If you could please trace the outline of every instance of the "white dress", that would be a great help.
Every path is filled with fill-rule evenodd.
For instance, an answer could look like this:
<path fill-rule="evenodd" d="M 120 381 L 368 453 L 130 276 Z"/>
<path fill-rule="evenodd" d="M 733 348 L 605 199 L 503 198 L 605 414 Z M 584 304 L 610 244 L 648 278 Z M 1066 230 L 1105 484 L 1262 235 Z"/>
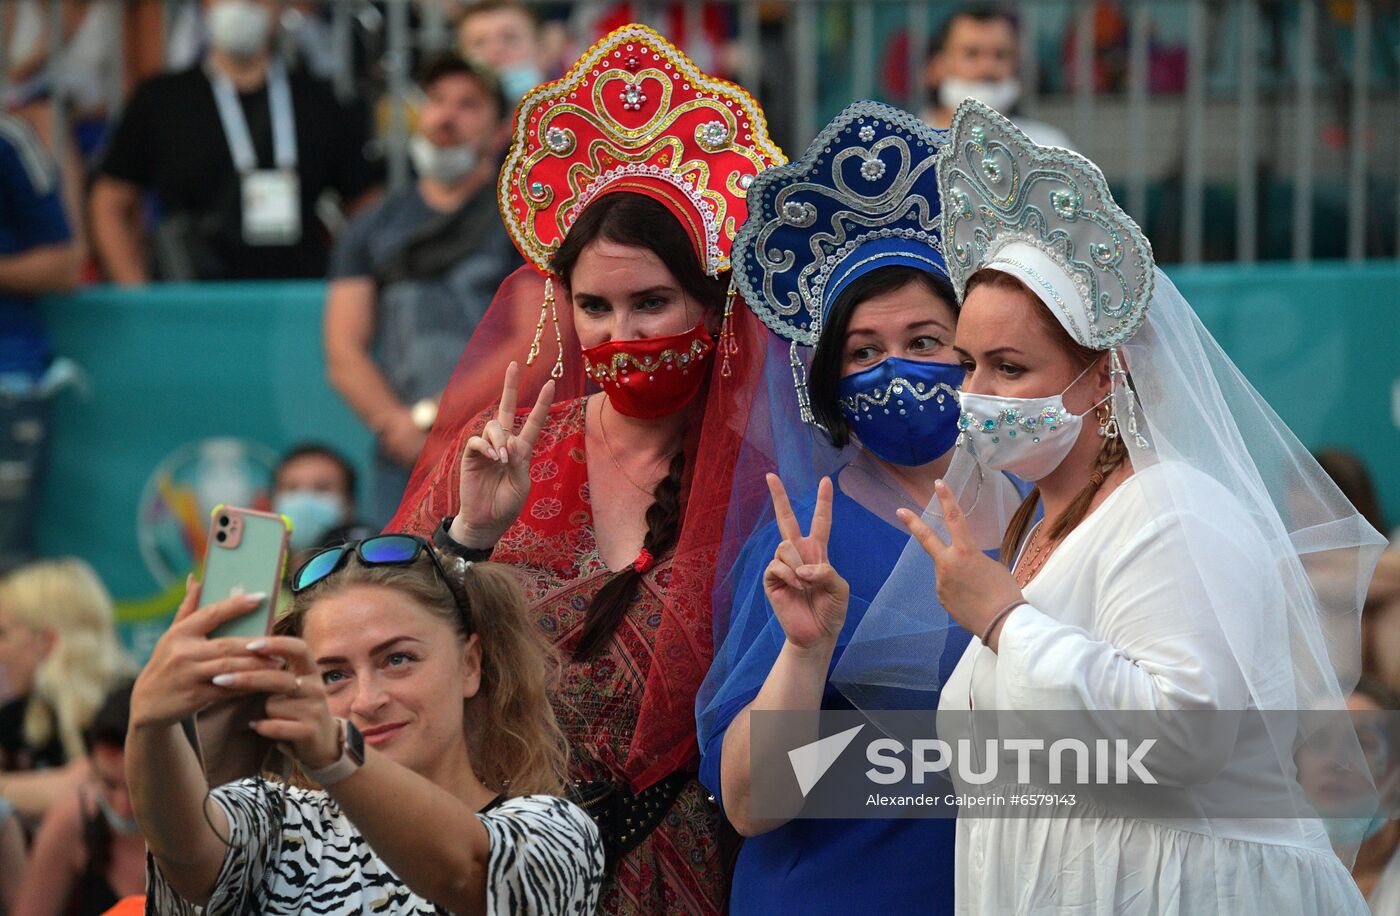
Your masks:
<path fill-rule="evenodd" d="M 1236 500 L 1212 479 L 1181 464 L 1162 463 L 1132 475 L 1069 535 L 1023 592 L 1029 604 L 1014 611 L 1003 626 L 998 655 L 974 638 L 941 693 L 940 710 L 1243 709 L 1249 705 L 1249 690 L 1212 610 L 1197 614 L 1199 590 L 1266 622 L 1271 590 L 1278 586 L 1259 565 Z M 1168 821 L 1094 815 L 1090 805 L 1037 810 L 1035 817 L 958 817 L 955 870 L 956 912 L 970 916 L 1072 916 L 1249 916 L 1365 916 L 1367 907 L 1349 873 L 1332 851 L 1321 824 L 1313 820 L 1211 817 L 1212 804 L 1270 778 L 1249 758 L 1277 760 L 1270 747 L 1247 746 L 1249 739 L 1211 750 L 1183 738 L 1178 745 L 1161 736 L 1153 755 L 1170 763 L 1166 773 L 1153 769 L 1161 782 L 1180 787 L 1182 816 Z M 1198 498 L 1172 514 L 1151 510 L 1148 495 L 1183 485 Z M 1201 569 L 1201 556 L 1214 558 L 1213 568 Z"/>

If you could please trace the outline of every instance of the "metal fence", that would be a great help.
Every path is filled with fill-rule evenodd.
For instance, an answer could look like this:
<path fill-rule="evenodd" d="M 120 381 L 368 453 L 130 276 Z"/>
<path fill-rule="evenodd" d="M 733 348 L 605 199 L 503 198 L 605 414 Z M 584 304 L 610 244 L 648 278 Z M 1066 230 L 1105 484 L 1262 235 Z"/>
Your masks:
<path fill-rule="evenodd" d="M 1400 5 L 1390 0 L 1027 0 L 1005 4 L 1019 19 L 1024 113 L 1066 129 L 1079 149 L 1102 166 L 1127 210 L 1144 225 L 1164 261 L 1346 258 L 1353 261 L 1400 256 Z M 733 79 L 754 91 L 770 116 L 775 137 L 790 153 L 799 150 L 848 99 L 875 96 L 918 112 L 924 104 L 924 71 L 929 37 L 962 3 L 951 0 L 653 0 L 631 3 L 634 17 L 669 35 L 679 22 L 687 52 L 699 57 L 706 25 L 718 13 L 724 23 Z M 414 59 L 452 44 L 451 0 L 320 0 L 332 45 L 330 77 L 343 99 L 368 92 L 407 98 Z M 391 184 L 409 180 L 405 106 L 391 104 L 384 139 Z M 595 37 L 588 27 L 611 2 L 580 0 L 574 3 L 535 2 L 547 16 L 562 17 L 582 44 Z M 108 112 L 121 108 L 121 29 L 112 30 Z M 2 0 L 47 6 L 49 47 L 63 45 L 62 0 Z M 1184 74 L 1166 89 L 1153 83 L 1161 55 L 1176 54 Z M 56 145 L 66 143 L 68 110 L 62 93 L 55 93 L 51 107 Z M 157 0 L 163 4 L 166 37 L 197 0 Z M 59 86 L 64 59 L 50 54 L 48 79 Z M 5 72 L 9 37 L 0 31 L 0 73 Z M 94 7 L 124 0 L 85 0 Z"/>

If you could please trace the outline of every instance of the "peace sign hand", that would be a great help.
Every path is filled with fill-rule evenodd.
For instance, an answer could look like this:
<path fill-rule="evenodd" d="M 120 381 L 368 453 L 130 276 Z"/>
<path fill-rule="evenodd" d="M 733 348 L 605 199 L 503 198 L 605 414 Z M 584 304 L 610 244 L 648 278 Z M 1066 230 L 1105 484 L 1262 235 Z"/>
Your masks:
<path fill-rule="evenodd" d="M 544 425 L 554 392 L 554 380 L 545 382 L 520 432 L 514 433 L 519 377 L 519 365 L 513 361 L 506 370 L 501 401 L 495 418 L 487 422 L 481 433 L 468 439 L 462 451 L 459 480 L 459 511 L 450 528 L 452 539 L 469 548 L 492 548 L 519 515 L 529 494 L 531 455 Z"/>
<path fill-rule="evenodd" d="M 980 636 L 999 611 L 1024 598 L 1010 571 L 1003 565 L 985 554 L 977 545 L 963 513 L 954 496 L 942 480 L 935 482 L 935 492 L 951 540 L 946 543 L 913 512 L 904 508 L 896 510 L 897 516 L 933 560 L 936 568 L 936 589 L 939 600 L 952 618 L 972 634 Z M 998 641 L 998 634 L 992 634 L 990 645 L 995 651 Z"/>
<path fill-rule="evenodd" d="M 768 474 L 767 479 L 782 540 L 764 574 L 764 590 L 789 643 L 802 650 L 833 648 L 845 620 L 849 597 L 849 585 L 827 561 L 832 512 L 833 486 L 828 477 L 821 480 L 808 536 L 803 536 L 781 480 L 775 474 Z"/>

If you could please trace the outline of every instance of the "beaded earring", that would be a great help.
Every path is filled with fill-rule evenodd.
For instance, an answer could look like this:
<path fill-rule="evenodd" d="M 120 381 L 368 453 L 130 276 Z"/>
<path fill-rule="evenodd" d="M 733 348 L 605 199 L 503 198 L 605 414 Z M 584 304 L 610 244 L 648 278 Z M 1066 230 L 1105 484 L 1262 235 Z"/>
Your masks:
<path fill-rule="evenodd" d="M 526 361 L 526 366 L 532 366 L 540 352 L 543 333 L 547 315 L 553 324 L 556 338 L 556 359 L 550 374 L 551 378 L 557 380 L 563 377 L 563 348 L 562 333 L 559 325 L 552 277 L 546 277 L 545 291 L 535 332 Z"/>

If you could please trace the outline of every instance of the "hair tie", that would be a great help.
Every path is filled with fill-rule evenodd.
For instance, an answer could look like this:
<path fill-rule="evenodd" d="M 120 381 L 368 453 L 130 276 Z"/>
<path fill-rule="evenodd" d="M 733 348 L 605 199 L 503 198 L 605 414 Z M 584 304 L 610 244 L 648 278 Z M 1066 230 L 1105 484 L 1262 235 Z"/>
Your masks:
<path fill-rule="evenodd" d="M 1100 471 L 1096 470 L 1090 475 L 1090 483 L 1096 487 L 1101 487 L 1106 479 Z"/>
<path fill-rule="evenodd" d="M 639 553 L 632 566 L 635 571 L 643 574 L 649 571 L 655 564 L 654 558 L 648 549 L 643 548 Z"/>

